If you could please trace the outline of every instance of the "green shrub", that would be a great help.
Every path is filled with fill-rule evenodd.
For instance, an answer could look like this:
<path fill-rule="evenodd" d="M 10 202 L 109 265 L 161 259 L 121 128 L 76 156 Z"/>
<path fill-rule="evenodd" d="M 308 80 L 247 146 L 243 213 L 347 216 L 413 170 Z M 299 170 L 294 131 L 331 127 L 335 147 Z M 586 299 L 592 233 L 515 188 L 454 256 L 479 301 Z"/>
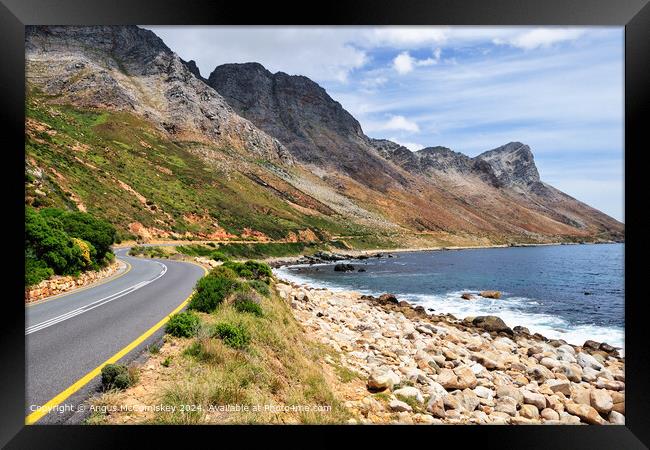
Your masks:
<path fill-rule="evenodd" d="M 227 261 L 229 260 L 228 256 L 221 252 L 217 251 L 214 251 L 210 253 L 210 258 L 216 261 Z"/>
<path fill-rule="evenodd" d="M 125 389 L 133 384 L 134 380 L 131 376 L 127 367 L 120 364 L 108 364 L 103 367 L 101 371 L 101 379 L 103 390 L 118 389 Z"/>
<path fill-rule="evenodd" d="M 67 212 L 54 208 L 45 208 L 39 213 L 47 220 L 56 220 L 62 225 L 62 229 L 71 237 L 82 239 L 92 244 L 97 253 L 97 260 L 100 261 L 104 259 L 105 255 L 111 251 L 110 247 L 115 242 L 116 234 L 116 230 L 113 225 L 106 221 L 95 217 L 89 213 L 79 212 Z"/>
<path fill-rule="evenodd" d="M 165 331 L 173 336 L 180 337 L 190 337 L 194 335 L 200 323 L 200 320 L 198 316 L 192 312 L 183 312 L 172 315 L 167 323 Z"/>
<path fill-rule="evenodd" d="M 261 262 L 249 260 L 244 263 L 241 263 L 233 261 L 228 261 L 224 262 L 223 266 L 231 269 L 240 276 L 248 279 L 267 280 L 271 278 L 273 274 L 271 268 L 266 264 Z"/>
<path fill-rule="evenodd" d="M 237 300 L 234 304 L 235 309 L 240 312 L 250 313 L 259 317 L 263 316 L 263 310 L 259 304 L 250 299 L 243 299 L 241 300 Z"/>
<path fill-rule="evenodd" d="M 220 323 L 215 326 L 213 332 L 213 336 L 217 336 L 222 339 L 225 344 L 233 348 L 242 349 L 247 347 L 250 342 L 250 334 L 243 324 L 234 325 L 229 323 L 223 322 L 225 323 Z"/>
<path fill-rule="evenodd" d="M 219 304 L 223 301 L 226 296 L 239 287 L 241 283 L 235 279 L 236 275 L 228 273 L 232 271 L 220 270 L 215 269 L 211 272 L 202 278 L 197 282 L 196 291 L 193 295 L 188 305 L 188 309 L 195 310 L 208 313 L 214 311 Z"/>
<path fill-rule="evenodd" d="M 26 258 L 25 265 L 25 286 L 31 286 L 37 284 L 43 280 L 47 279 L 53 275 L 54 271 L 46 265 L 44 261 L 40 261 L 32 258 Z"/>
<path fill-rule="evenodd" d="M 76 275 L 83 270 L 96 269 L 110 261 L 113 255 L 110 249 L 115 237 L 115 229 L 107 222 L 95 218 L 89 214 L 77 212 L 68 212 L 54 208 L 46 208 L 38 211 L 28 206 L 25 210 L 25 265 L 26 271 L 25 282 L 27 286 L 37 283 L 53 274 L 64 275 Z"/>
<path fill-rule="evenodd" d="M 56 220 L 48 221 L 35 210 L 28 207 L 25 211 L 25 241 L 26 263 L 28 260 L 31 269 L 50 267 L 54 273 L 61 275 L 71 275 L 77 273 L 85 267 L 82 249 L 75 245 L 71 238 L 61 228 L 61 224 Z"/>
<path fill-rule="evenodd" d="M 248 283 L 246 284 L 259 293 L 267 297 L 271 296 L 270 295 L 270 289 L 268 284 L 262 281 L 258 280 L 252 280 L 247 282 Z"/>

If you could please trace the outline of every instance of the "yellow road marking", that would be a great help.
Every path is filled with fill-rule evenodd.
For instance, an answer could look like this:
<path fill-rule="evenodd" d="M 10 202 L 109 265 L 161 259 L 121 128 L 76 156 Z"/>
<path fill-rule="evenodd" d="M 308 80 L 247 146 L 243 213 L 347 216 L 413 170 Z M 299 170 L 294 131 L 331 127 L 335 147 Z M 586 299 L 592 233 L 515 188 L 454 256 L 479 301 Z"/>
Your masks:
<path fill-rule="evenodd" d="M 108 278 L 102 280 L 102 281 L 85 286 L 63 293 L 40 300 L 32 302 L 26 304 L 25 307 L 30 307 L 38 305 L 54 300 L 58 299 L 90 289 L 104 284 L 108 282 L 113 281 L 125 275 L 132 269 L 132 265 L 126 261 L 119 259 L 117 260 L 127 264 L 127 269 L 122 273 L 116 276 L 112 276 Z"/>
<path fill-rule="evenodd" d="M 194 292 L 193 292 L 175 309 L 157 323 L 137 338 L 108 359 L 47 402 L 38 409 L 27 416 L 24 424 L 29 425 L 33 424 L 46 415 L 53 409 L 80 389 L 101 373 L 102 366 L 116 362 L 135 348 L 165 324 L 169 320 L 170 316 L 180 311 L 189 301 Z M 207 275 L 208 271 L 205 267 L 195 263 L 189 262 L 202 268 Z"/>

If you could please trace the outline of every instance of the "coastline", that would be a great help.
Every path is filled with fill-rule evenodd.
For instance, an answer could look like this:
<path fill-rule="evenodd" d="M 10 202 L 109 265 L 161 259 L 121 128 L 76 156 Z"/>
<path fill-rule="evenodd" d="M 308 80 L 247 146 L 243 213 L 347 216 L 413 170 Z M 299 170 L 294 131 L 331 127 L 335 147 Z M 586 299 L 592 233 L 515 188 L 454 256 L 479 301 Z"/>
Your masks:
<path fill-rule="evenodd" d="M 341 260 L 350 259 L 359 259 L 359 257 L 371 257 L 374 255 L 382 255 L 382 257 L 395 253 L 427 252 L 440 251 L 452 251 L 505 248 L 530 247 L 562 246 L 571 245 L 592 245 L 615 244 L 624 244 L 624 242 L 608 241 L 599 241 L 597 242 L 563 242 L 541 243 L 501 244 L 488 245 L 466 246 L 445 246 L 423 247 L 414 247 L 383 249 L 372 249 L 356 250 L 352 249 L 330 253 L 331 255 L 340 256 Z M 310 264 L 305 259 L 307 255 L 292 255 L 294 256 L 274 257 L 260 259 L 274 268 L 303 264 Z M 323 260 L 323 262 L 333 262 L 337 260 Z"/>
<path fill-rule="evenodd" d="M 625 362 L 613 347 L 592 341 L 579 346 L 533 334 L 523 327 L 508 328 L 496 315 L 461 320 L 450 315 L 430 314 L 421 306 L 411 305 L 387 293 L 378 298 L 351 291 L 334 291 L 280 280 L 277 286 L 280 296 L 291 304 L 295 316 L 312 338 L 333 348 L 341 354 L 341 363 L 366 381 L 366 389 L 360 390 L 345 403 L 360 415 L 362 423 L 507 423 L 589 424 L 624 423 Z"/>

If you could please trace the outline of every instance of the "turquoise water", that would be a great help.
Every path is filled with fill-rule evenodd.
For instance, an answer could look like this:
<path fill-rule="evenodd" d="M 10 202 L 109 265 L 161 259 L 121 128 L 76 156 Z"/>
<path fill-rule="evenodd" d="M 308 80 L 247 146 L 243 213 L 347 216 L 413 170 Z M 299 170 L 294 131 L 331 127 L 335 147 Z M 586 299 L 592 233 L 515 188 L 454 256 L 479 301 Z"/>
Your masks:
<path fill-rule="evenodd" d="M 395 253 L 389 258 L 348 261 L 358 268 L 365 268 L 366 272 L 335 272 L 332 265 L 294 266 L 280 268 L 276 271 L 283 278 L 337 290 L 352 290 L 375 295 L 390 291 L 402 299 L 434 309 L 436 313 L 451 313 L 460 318 L 487 314 L 498 315 L 510 326 L 522 325 L 551 338 L 561 338 L 572 344 L 581 344 L 588 338 L 623 348 L 624 342 L 624 244 L 600 244 L 596 245 L 569 245 Z M 504 296 L 500 299 L 478 299 L 469 301 L 459 298 L 463 292 L 477 292 L 483 290 L 500 290 Z"/>

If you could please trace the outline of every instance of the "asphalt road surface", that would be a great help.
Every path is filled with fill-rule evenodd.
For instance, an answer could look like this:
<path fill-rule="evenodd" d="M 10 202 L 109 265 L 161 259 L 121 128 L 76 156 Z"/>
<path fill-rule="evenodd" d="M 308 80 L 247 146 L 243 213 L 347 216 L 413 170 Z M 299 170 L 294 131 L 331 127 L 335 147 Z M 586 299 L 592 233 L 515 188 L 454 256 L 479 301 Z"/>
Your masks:
<path fill-rule="evenodd" d="M 26 307 L 26 416 L 32 413 L 36 407 L 44 405 L 147 331 L 181 304 L 191 293 L 196 282 L 205 272 L 197 265 L 177 261 L 145 259 L 129 257 L 126 248 L 115 251 L 117 257 L 130 265 L 130 269 L 120 276 L 102 284 L 38 303 Z M 73 408 L 98 389 L 99 377 L 95 377 L 93 381 L 66 399 L 59 407 L 40 419 L 37 423 L 59 423 L 67 421 L 75 413 Z M 120 363 L 132 360 L 145 349 L 152 337 L 121 358 Z"/>

